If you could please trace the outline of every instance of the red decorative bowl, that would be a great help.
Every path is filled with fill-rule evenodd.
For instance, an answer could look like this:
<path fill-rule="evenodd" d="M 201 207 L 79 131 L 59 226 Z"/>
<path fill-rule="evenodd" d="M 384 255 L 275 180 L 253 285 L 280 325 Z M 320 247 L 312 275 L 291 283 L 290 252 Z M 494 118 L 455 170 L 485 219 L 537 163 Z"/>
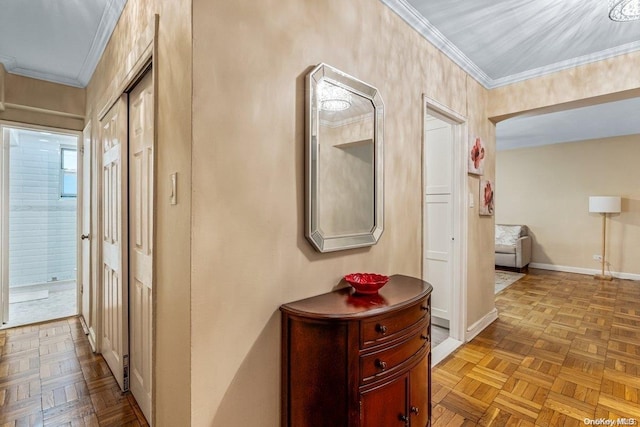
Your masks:
<path fill-rule="evenodd" d="M 376 294 L 380 288 L 382 288 L 389 280 L 388 276 L 372 273 L 352 273 L 354 274 L 349 274 L 344 277 L 347 282 L 354 288 L 356 293 L 361 294 Z"/>

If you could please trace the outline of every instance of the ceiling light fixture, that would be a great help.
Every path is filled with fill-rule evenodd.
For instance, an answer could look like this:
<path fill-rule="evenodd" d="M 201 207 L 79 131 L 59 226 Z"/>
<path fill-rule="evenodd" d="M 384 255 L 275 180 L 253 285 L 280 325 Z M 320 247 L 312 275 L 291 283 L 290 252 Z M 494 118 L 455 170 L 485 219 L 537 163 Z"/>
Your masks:
<path fill-rule="evenodd" d="M 609 18 L 614 21 L 621 22 L 636 20 L 640 20 L 640 0 L 609 0 Z"/>
<path fill-rule="evenodd" d="M 347 90 L 323 80 L 318 83 L 318 103 L 321 110 L 330 111 L 342 111 L 351 107 L 352 101 L 351 95 Z"/>

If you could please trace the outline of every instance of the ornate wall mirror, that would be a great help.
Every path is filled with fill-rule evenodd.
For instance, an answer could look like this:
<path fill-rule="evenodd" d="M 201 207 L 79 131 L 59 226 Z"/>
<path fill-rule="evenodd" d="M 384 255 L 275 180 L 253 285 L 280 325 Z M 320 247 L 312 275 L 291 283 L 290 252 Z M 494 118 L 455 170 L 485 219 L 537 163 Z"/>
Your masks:
<path fill-rule="evenodd" d="M 306 157 L 306 236 L 318 251 L 325 252 L 375 245 L 383 232 L 383 126 L 384 106 L 377 89 L 326 64 L 320 64 L 309 73 L 306 80 L 306 124 L 307 128 Z"/>

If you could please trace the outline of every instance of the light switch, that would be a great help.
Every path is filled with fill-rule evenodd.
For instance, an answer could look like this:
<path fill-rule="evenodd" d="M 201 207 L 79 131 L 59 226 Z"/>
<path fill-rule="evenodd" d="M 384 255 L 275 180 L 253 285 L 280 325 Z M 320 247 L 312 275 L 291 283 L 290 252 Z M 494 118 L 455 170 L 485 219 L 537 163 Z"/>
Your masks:
<path fill-rule="evenodd" d="M 174 173 L 170 175 L 171 181 L 171 185 L 170 204 L 172 205 L 176 205 L 177 203 L 177 173 Z"/>
<path fill-rule="evenodd" d="M 469 208 L 471 208 L 475 207 L 474 194 L 470 192 L 468 195 L 468 202 Z"/>

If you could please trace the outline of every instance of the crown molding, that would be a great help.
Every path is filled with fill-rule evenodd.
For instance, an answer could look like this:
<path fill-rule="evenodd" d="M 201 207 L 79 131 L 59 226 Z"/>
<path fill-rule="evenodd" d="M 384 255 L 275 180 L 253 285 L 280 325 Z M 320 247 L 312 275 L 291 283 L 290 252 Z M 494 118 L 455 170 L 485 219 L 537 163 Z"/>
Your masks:
<path fill-rule="evenodd" d="M 87 86 L 92 76 L 123 10 L 127 0 L 108 0 L 105 6 L 89 50 L 81 67 L 76 78 L 72 77 L 39 71 L 19 66 L 15 58 L 0 55 L 0 62 L 4 64 L 6 71 L 10 73 L 32 78 L 75 87 L 82 88 Z"/>
<path fill-rule="evenodd" d="M 636 41 L 594 53 L 544 66 L 496 79 L 492 79 L 451 42 L 406 0 L 379 0 L 394 12 L 410 26 L 459 66 L 473 78 L 486 88 L 491 89 L 512 84 L 526 80 L 540 77 L 560 71 L 626 54 L 640 50 L 640 41 Z"/>
<path fill-rule="evenodd" d="M 409 25 L 466 72 L 486 88 L 490 88 L 493 80 L 452 43 L 417 10 L 405 0 L 379 0 L 387 6 Z"/>
<path fill-rule="evenodd" d="M 69 77 L 56 74 L 42 72 L 26 68 L 19 67 L 15 58 L 10 56 L 0 55 L 0 63 L 4 65 L 5 71 L 12 74 L 57 83 L 81 88 L 87 86 L 82 84 L 79 80 Z"/>
<path fill-rule="evenodd" d="M 534 78 L 540 77 L 560 71 L 608 59 L 613 57 L 630 53 L 640 50 L 640 41 L 633 42 L 611 48 L 590 54 L 562 61 L 556 63 L 497 79 L 492 80 L 489 89 L 507 85 Z"/>
<path fill-rule="evenodd" d="M 42 72 L 35 70 L 19 67 L 15 67 L 10 70 L 6 70 L 12 74 L 13 74 L 59 84 L 81 88 L 84 88 L 86 85 L 74 78 L 69 77 L 56 74 Z"/>
<path fill-rule="evenodd" d="M 9 72 L 18 65 L 15 58 L 13 57 L 0 54 L 0 63 L 4 64 L 5 71 Z"/>
<path fill-rule="evenodd" d="M 104 10 L 89 51 L 82 65 L 78 74 L 77 80 L 81 85 L 81 87 L 86 87 L 90 80 L 109 40 L 123 10 L 127 0 L 109 0 Z"/>

